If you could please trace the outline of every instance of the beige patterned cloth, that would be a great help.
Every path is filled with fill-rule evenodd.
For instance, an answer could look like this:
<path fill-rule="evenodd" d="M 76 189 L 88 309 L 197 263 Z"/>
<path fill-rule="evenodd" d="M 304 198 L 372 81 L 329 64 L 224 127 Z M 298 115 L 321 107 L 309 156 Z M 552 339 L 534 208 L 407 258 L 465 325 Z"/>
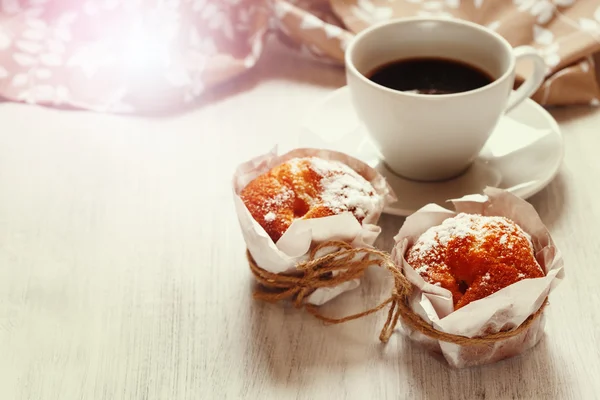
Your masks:
<path fill-rule="evenodd" d="M 408 16 L 432 16 L 464 19 L 478 23 L 496 31 L 506 38 L 513 46 L 531 45 L 541 52 L 548 66 L 547 79 L 533 99 L 544 105 L 588 104 L 600 106 L 600 84 L 596 77 L 593 54 L 600 51 L 600 2 L 595 0 L 419 0 L 276 0 L 274 6 L 281 31 L 293 38 L 296 44 L 319 56 L 325 55 L 342 63 L 343 49 L 353 33 L 358 32 L 373 24 L 394 18 Z M 522 77 L 528 75 L 527 65 L 519 67 L 518 73 Z"/>
<path fill-rule="evenodd" d="M 194 102 L 209 88 L 229 80 L 254 66 L 261 55 L 267 34 L 273 33 L 302 52 L 326 62 L 342 64 L 344 50 L 352 35 L 374 23 L 404 16 L 439 16 L 471 20 L 499 32 L 514 46 L 531 44 L 542 53 L 548 66 L 547 79 L 533 99 L 546 105 L 600 104 L 600 88 L 595 73 L 593 54 L 600 51 L 600 0 L 145 0 L 0 0 L 0 96 L 10 100 L 61 106 L 65 105 L 106 112 L 144 112 L 177 108 Z M 519 76 L 526 76 L 528 66 L 519 66 Z"/>

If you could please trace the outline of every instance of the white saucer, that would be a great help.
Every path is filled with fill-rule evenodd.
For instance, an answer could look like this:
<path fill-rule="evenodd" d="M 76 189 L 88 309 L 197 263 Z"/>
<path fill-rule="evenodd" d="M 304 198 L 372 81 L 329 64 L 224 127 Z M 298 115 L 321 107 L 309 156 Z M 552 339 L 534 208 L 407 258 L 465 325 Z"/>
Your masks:
<path fill-rule="evenodd" d="M 442 182 L 426 183 L 411 181 L 395 175 L 382 162 L 378 152 L 370 140 L 367 132 L 355 115 L 347 86 L 333 92 L 315 106 L 307 116 L 303 124 L 303 129 L 295 144 L 299 147 L 320 147 L 344 152 L 367 163 L 381 172 L 386 178 L 398 197 L 398 201 L 386 208 L 385 213 L 403 216 L 409 215 L 428 203 L 435 203 L 448 207 L 447 200 L 461 197 L 467 194 L 481 193 L 486 186 L 504 188 L 525 199 L 535 194 L 548 184 L 557 173 L 563 159 L 563 142 L 559 127 L 553 117 L 543 108 L 529 98 L 503 118 L 475 162 L 466 173 L 454 179 Z"/>

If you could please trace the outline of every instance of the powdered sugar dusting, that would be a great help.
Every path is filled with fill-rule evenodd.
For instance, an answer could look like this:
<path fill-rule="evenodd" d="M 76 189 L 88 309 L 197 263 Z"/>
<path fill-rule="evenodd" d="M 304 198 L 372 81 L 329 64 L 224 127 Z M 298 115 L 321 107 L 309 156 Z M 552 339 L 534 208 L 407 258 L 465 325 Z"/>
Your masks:
<path fill-rule="evenodd" d="M 528 235 L 519 227 L 506 218 L 500 217 L 483 216 L 475 214 L 461 213 L 454 217 L 446 219 L 441 225 L 431 227 L 420 236 L 409 252 L 407 259 L 409 263 L 418 265 L 414 270 L 424 277 L 432 267 L 438 270 L 448 268 L 444 261 L 448 243 L 452 240 L 469 237 L 471 240 L 469 244 L 472 250 L 477 250 L 489 240 L 498 240 L 499 244 L 510 251 L 518 238 L 530 239 Z M 484 281 L 489 280 L 489 273 Z M 460 251 L 457 246 L 454 251 Z M 532 248 L 531 242 L 527 240 L 529 244 Z"/>
<path fill-rule="evenodd" d="M 481 286 L 486 286 L 488 283 L 491 277 L 489 271 L 487 273 L 480 278 L 482 279 Z"/>
<path fill-rule="evenodd" d="M 310 168 L 322 177 L 320 182 L 322 190 L 321 197 L 322 204 L 337 213 L 348 211 L 352 211 L 357 218 L 362 219 L 378 207 L 382 199 L 375 195 L 375 191 L 372 185 L 364 178 L 348 166 L 342 163 L 334 161 L 329 161 L 317 158 L 310 158 Z"/>
<path fill-rule="evenodd" d="M 430 266 L 431 265 L 425 264 L 423 264 L 415 269 L 419 274 L 426 273 L 428 270 Z"/>
<path fill-rule="evenodd" d="M 275 220 L 276 219 L 276 215 L 273 211 L 269 211 L 266 215 L 265 213 L 264 220 L 267 222 L 271 222 Z"/>
<path fill-rule="evenodd" d="M 280 206 L 284 205 L 286 201 L 294 197 L 294 192 L 290 188 L 283 186 L 280 192 L 274 196 L 270 198 L 265 201 L 265 206 L 267 209 L 280 207 Z"/>
<path fill-rule="evenodd" d="M 311 157 L 309 160 L 311 169 L 320 175 L 324 177 L 329 175 L 333 173 L 355 173 L 355 171 L 350 168 L 346 165 L 342 163 L 331 160 L 326 160 L 315 157 Z"/>
<path fill-rule="evenodd" d="M 300 158 L 295 158 L 290 160 L 286 163 L 290 166 L 290 169 L 291 173 L 295 174 L 299 174 L 301 170 L 300 165 L 302 161 L 302 159 Z"/>
<path fill-rule="evenodd" d="M 432 251 L 433 247 L 438 247 L 440 244 L 444 246 L 448 244 L 451 238 L 464 238 L 468 236 L 473 238 L 474 245 L 479 245 L 485 241 L 489 235 L 497 235 L 499 230 L 505 232 L 500 239 L 500 244 L 506 244 L 508 240 L 508 236 L 506 232 L 511 232 L 518 228 L 518 233 L 525 234 L 521 229 L 512 224 L 506 219 L 502 217 L 484 217 L 474 214 L 461 213 L 454 217 L 445 220 L 441 225 L 435 226 L 430 228 L 420 236 L 412 251 L 418 253 L 418 256 L 423 256 Z M 512 247 L 512 243 L 509 243 L 509 247 Z"/>

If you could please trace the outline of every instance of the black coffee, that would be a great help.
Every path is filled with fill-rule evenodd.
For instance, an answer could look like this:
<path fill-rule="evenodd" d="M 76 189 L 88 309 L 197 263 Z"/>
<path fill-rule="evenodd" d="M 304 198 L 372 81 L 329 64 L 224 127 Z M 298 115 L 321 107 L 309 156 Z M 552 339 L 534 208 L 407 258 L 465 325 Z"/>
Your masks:
<path fill-rule="evenodd" d="M 462 62 L 441 58 L 414 58 L 394 61 L 379 67 L 366 76 L 373 82 L 392 89 L 402 91 L 408 91 L 421 94 L 449 94 L 470 91 L 489 84 L 494 80 L 491 76 L 475 67 Z"/>

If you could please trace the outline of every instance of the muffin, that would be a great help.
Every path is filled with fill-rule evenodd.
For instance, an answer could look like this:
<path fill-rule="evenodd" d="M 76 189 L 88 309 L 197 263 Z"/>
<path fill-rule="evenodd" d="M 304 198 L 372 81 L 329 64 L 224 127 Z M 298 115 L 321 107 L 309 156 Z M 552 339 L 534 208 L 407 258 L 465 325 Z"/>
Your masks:
<path fill-rule="evenodd" d="M 252 216 L 264 229 L 273 241 L 277 242 L 295 220 L 326 217 L 350 211 L 360 223 L 369 215 L 381 209 L 383 200 L 369 181 L 345 164 L 334 160 L 327 160 L 316 157 L 299 157 L 288 160 L 252 180 L 240 193 L 240 197 Z"/>
<path fill-rule="evenodd" d="M 425 231 L 407 251 L 406 260 L 426 282 L 445 288 L 451 292 L 455 311 L 472 302 L 486 297 L 512 284 L 525 279 L 539 278 L 545 275 L 535 258 L 530 237 L 517 224 L 505 217 L 461 213 L 445 220 L 441 225 L 434 226 Z"/>
<path fill-rule="evenodd" d="M 442 356 L 451 367 L 462 368 L 490 364 L 525 352 L 537 344 L 543 336 L 546 305 L 550 294 L 564 278 L 563 259 L 550 234 L 533 206 L 525 200 L 506 190 L 488 187 L 481 194 L 474 194 L 451 200 L 455 210 L 450 210 L 434 204 L 427 205 L 407 218 L 395 239 L 396 244 L 392 256 L 397 265 L 402 265 L 407 279 L 412 284 L 412 292 L 406 299 L 408 319 L 402 319 L 403 333 L 414 342 Z"/>

